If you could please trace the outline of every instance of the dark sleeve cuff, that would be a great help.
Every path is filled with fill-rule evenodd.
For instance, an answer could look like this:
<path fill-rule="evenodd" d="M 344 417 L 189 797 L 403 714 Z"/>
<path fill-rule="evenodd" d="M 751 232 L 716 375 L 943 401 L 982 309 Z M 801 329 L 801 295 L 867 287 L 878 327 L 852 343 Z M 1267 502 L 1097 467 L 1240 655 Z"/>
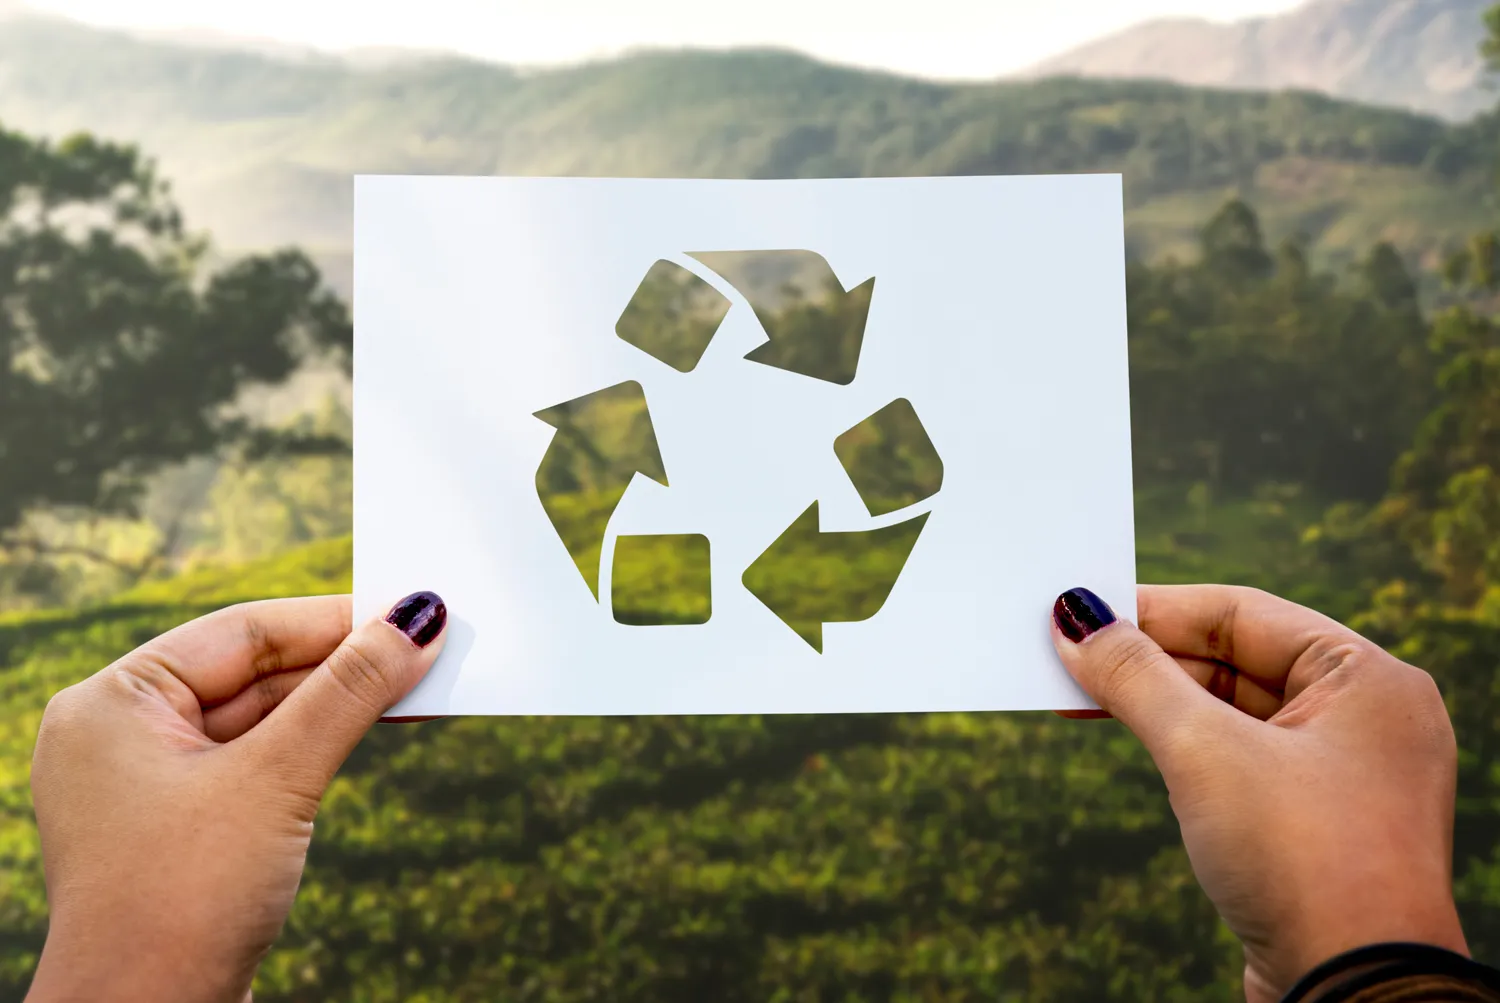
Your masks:
<path fill-rule="evenodd" d="M 1500 1003 L 1500 971 L 1445 949 L 1419 944 L 1394 943 L 1373 945 L 1353 950 L 1322 964 L 1302 978 L 1283 999 L 1282 1003 Z"/>

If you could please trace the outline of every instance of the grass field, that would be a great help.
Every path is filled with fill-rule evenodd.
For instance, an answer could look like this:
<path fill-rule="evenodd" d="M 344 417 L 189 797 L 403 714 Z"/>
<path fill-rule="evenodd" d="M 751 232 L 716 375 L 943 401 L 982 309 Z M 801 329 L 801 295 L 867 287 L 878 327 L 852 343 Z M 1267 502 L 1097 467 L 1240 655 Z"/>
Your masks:
<path fill-rule="evenodd" d="M 377 728 L 330 792 L 302 894 L 282 944 L 264 968 L 256 999 L 376 1001 L 802 999 L 1233 1000 L 1237 955 L 1192 881 L 1160 783 L 1138 746 L 1114 724 L 1062 722 L 1044 714 L 765 718 L 459 719 L 414 729 Z M 28 791 L 29 754 L 47 698 L 163 630 L 214 608 L 244 599 L 348 590 L 352 549 L 346 537 L 240 568 L 212 568 L 144 585 L 94 608 L 0 616 L 0 1000 L 20 1000 L 45 933 L 45 902 Z M 1143 580 L 1235 579 L 1276 587 L 1262 568 L 1287 566 L 1307 500 L 1272 498 L 1214 508 L 1193 494 L 1139 500 Z"/>

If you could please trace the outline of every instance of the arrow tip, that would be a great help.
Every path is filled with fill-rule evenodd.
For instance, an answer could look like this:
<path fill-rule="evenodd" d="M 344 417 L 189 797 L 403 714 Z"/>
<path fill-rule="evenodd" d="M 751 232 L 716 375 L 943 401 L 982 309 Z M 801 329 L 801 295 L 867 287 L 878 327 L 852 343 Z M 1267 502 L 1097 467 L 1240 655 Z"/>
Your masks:
<path fill-rule="evenodd" d="M 857 373 L 875 282 L 874 277 L 845 292 L 830 269 L 826 284 L 804 300 L 792 304 L 781 311 L 774 312 L 757 307 L 756 311 L 769 340 L 744 355 L 746 360 L 845 387 L 853 382 Z"/>
<path fill-rule="evenodd" d="M 823 624 L 816 614 L 810 615 L 799 608 L 796 586 L 800 578 L 796 573 L 787 574 L 796 567 L 797 548 L 817 536 L 820 524 L 819 503 L 815 500 L 742 574 L 742 584 L 779 619 L 821 655 L 823 651 Z"/>
<path fill-rule="evenodd" d="M 802 625 L 791 625 L 801 638 L 805 641 L 820 655 L 824 653 L 823 642 L 823 624 L 816 619 Z"/>

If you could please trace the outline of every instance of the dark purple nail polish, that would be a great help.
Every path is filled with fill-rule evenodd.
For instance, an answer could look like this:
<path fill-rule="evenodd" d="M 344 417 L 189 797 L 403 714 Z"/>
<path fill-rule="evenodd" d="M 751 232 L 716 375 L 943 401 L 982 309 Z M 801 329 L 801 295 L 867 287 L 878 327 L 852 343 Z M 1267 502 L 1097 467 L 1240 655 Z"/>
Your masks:
<path fill-rule="evenodd" d="M 426 591 L 413 594 L 400 601 L 390 612 L 385 619 L 404 633 L 420 648 L 424 648 L 436 638 L 446 624 L 447 612 L 444 602 L 436 593 Z"/>
<path fill-rule="evenodd" d="M 1053 617 L 1062 633 L 1072 642 L 1078 643 L 1104 627 L 1116 622 L 1117 618 L 1106 602 L 1090 590 L 1081 587 L 1069 590 L 1058 597 L 1053 609 Z"/>

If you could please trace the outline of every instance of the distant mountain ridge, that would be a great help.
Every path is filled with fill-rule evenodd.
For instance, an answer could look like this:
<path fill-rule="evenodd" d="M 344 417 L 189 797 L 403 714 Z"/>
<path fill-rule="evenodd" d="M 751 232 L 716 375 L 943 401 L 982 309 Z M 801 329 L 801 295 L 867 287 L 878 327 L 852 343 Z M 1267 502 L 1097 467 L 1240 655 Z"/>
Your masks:
<path fill-rule="evenodd" d="M 172 182 L 190 221 L 230 252 L 293 243 L 316 254 L 337 286 L 348 291 L 353 173 L 667 176 L 744 178 L 1115 172 L 1125 175 L 1128 237 L 1133 251 L 1147 257 L 1190 250 L 1197 227 L 1230 195 L 1244 195 L 1260 209 L 1272 238 L 1303 232 L 1316 253 L 1343 260 L 1389 238 L 1412 255 L 1433 255 L 1474 229 L 1476 214 L 1497 212 L 1491 169 L 1500 123 L 1493 117 L 1456 127 L 1428 117 L 1300 93 L 1235 92 L 1158 83 L 1058 79 L 951 85 L 835 66 L 780 50 L 652 52 L 560 69 L 524 70 L 449 56 L 371 65 L 335 58 L 289 59 L 225 48 L 181 45 L 36 16 L 0 19 L 0 123 L 52 138 L 81 130 L 141 145 Z"/>
<path fill-rule="evenodd" d="M 1040 63 L 1022 76 L 1033 77 L 1068 74 L 1105 78 L 1157 78 L 1191 85 L 1262 89 L 1306 88 L 1345 98 L 1430 113 L 1459 121 L 1495 106 L 1497 95 L 1483 86 L 1486 71 L 1478 50 L 1483 37 L 1482 14 L 1495 0 L 1314 0 L 1284 14 L 1226 24 L 1179 18 L 1152 21 L 1121 31 Z"/>

